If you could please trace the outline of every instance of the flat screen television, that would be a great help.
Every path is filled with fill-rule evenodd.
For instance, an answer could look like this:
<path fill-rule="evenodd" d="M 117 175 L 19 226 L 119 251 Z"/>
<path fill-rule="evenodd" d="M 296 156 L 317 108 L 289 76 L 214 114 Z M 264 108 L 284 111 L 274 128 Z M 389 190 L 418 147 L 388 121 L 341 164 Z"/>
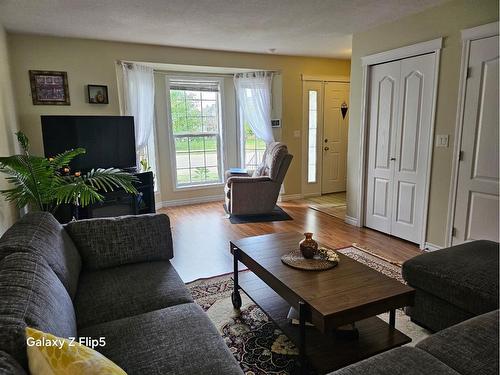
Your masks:
<path fill-rule="evenodd" d="M 51 157 L 67 150 L 81 147 L 86 149 L 86 153 L 75 158 L 70 165 L 73 171 L 87 171 L 97 168 L 108 168 L 112 167 L 130 170 L 136 168 L 136 159 L 134 125 L 134 120 L 132 116 L 51 116 L 41 116 L 44 151 L 45 157 Z"/>

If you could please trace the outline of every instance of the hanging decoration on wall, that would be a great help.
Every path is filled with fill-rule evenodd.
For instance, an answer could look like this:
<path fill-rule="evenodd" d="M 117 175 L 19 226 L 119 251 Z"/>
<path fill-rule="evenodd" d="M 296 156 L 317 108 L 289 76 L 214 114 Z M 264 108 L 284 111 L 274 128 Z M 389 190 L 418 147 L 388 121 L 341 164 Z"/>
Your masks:
<path fill-rule="evenodd" d="M 109 104 L 108 95 L 108 87 L 105 85 L 93 85 L 89 84 L 90 85 L 87 85 L 88 99 L 89 104 Z"/>
<path fill-rule="evenodd" d="M 70 105 L 70 101 L 68 83 L 67 73 L 59 71 L 44 71 L 30 70 L 29 72 L 31 88 L 32 100 L 34 105 Z"/>
<path fill-rule="evenodd" d="M 346 102 L 344 101 L 341 105 L 341 113 L 344 120 L 345 118 L 348 110 L 348 106 Z"/>

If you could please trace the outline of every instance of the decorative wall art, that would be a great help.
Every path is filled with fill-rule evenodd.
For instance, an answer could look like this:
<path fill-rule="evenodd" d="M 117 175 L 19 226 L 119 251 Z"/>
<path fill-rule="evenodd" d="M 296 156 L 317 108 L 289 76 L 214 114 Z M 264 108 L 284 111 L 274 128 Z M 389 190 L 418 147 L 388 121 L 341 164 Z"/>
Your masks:
<path fill-rule="evenodd" d="M 29 70 L 32 97 L 33 105 L 70 105 L 70 98 L 69 93 L 67 73 L 59 71 L 47 71 Z"/>
<path fill-rule="evenodd" d="M 87 86 L 88 90 L 88 102 L 91 104 L 109 104 L 108 97 L 108 87 L 105 85 L 90 85 L 90 84 Z"/>

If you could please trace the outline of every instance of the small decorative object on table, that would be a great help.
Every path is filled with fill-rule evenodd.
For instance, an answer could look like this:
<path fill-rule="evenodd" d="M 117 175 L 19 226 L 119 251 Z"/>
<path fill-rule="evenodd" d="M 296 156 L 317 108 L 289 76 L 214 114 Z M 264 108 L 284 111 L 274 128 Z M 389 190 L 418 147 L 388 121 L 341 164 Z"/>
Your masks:
<path fill-rule="evenodd" d="M 300 250 L 304 258 L 308 259 L 312 259 L 316 253 L 318 248 L 318 244 L 313 238 L 312 240 L 313 233 L 309 232 L 305 232 L 307 233 L 304 233 L 305 239 L 299 242 Z"/>
<path fill-rule="evenodd" d="M 309 259 L 305 258 L 300 250 L 294 250 L 286 254 L 281 257 L 281 261 L 285 264 L 291 267 L 303 270 L 319 271 L 323 270 L 327 270 L 332 268 L 338 265 L 339 260 L 338 256 L 334 250 L 321 247 L 313 257 Z"/>

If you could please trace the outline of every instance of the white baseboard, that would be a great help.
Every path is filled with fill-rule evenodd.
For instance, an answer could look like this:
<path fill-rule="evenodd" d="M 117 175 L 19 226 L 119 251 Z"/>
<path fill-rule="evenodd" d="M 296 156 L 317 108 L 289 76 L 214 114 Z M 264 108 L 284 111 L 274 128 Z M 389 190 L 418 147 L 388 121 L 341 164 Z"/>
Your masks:
<path fill-rule="evenodd" d="M 424 250 L 429 251 L 434 251 L 442 249 L 442 246 L 440 246 L 427 242 L 425 242 L 424 246 Z"/>
<path fill-rule="evenodd" d="M 346 215 L 344 220 L 345 222 L 345 223 L 359 227 L 359 220 L 357 218 L 349 216 Z"/>
<path fill-rule="evenodd" d="M 303 198 L 315 197 L 323 195 L 320 193 L 314 192 L 316 193 L 307 193 L 302 195 Z"/>
<path fill-rule="evenodd" d="M 197 197 L 190 198 L 184 199 L 179 199 L 159 202 L 155 204 L 157 209 L 162 208 L 176 206 L 188 205 L 218 201 L 224 201 L 224 194 L 221 195 L 216 195 Z"/>
<path fill-rule="evenodd" d="M 292 200 L 295 200 L 302 199 L 302 194 L 290 194 L 286 195 L 281 195 L 278 200 L 281 202 Z"/>

